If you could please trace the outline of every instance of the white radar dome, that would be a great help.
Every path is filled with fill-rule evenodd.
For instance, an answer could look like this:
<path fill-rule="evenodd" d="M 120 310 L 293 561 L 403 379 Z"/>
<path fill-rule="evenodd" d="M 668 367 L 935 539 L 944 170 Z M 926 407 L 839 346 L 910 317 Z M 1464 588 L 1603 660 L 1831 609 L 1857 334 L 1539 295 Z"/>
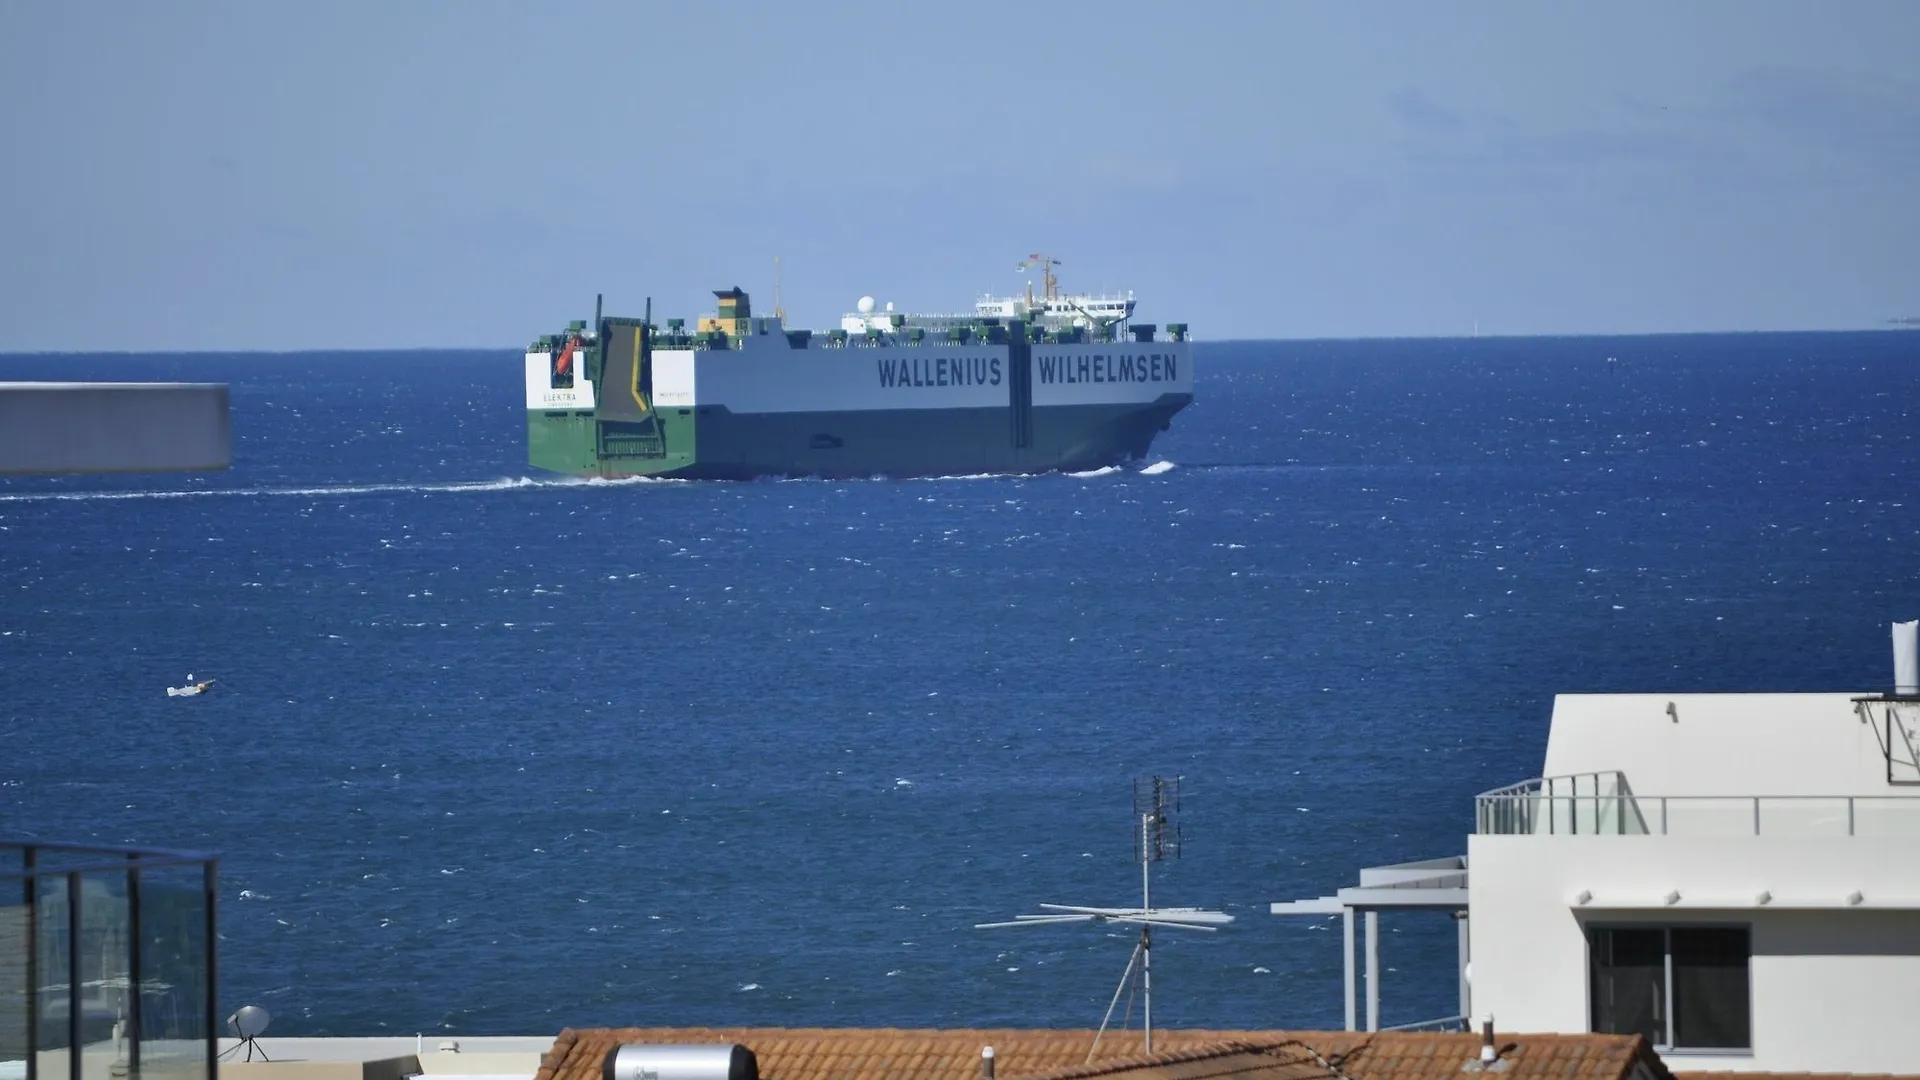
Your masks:
<path fill-rule="evenodd" d="M 870 314 L 874 311 L 876 300 L 871 296 L 862 296 L 857 303 L 857 309 L 860 314 Z"/>

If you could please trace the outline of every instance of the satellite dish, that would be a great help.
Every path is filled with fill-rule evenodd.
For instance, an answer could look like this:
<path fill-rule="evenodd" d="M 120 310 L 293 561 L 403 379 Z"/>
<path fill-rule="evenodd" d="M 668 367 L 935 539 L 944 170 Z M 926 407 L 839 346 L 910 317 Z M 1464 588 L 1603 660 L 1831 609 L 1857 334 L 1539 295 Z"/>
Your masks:
<path fill-rule="evenodd" d="M 254 1038 L 264 1032 L 271 1020 L 270 1013 L 265 1008 L 249 1005 L 242 1007 L 229 1016 L 227 1022 L 229 1030 L 237 1037 L 244 1039 Z"/>
<path fill-rule="evenodd" d="M 872 296 L 862 296 L 857 303 L 857 309 L 860 314 L 870 314 L 874 311 L 876 302 Z"/>
<path fill-rule="evenodd" d="M 240 1040 L 240 1044 L 230 1049 L 228 1053 L 236 1053 L 243 1045 L 247 1050 L 247 1061 L 251 1061 L 253 1054 L 258 1047 L 256 1039 L 267 1027 L 271 1019 L 269 1011 L 259 1006 L 247 1005 L 238 1009 L 227 1018 L 227 1025 L 230 1032 Z M 268 1060 L 264 1050 L 260 1050 L 263 1060 Z"/>

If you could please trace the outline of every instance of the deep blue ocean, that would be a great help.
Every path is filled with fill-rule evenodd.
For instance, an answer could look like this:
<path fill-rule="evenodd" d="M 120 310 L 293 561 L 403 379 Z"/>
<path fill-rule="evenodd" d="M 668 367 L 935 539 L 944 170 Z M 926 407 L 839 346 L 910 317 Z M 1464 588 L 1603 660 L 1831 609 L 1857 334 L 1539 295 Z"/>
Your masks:
<path fill-rule="evenodd" d="M 1127 963 L 1132 932 L 1091 926 L 974 930 L 1048 902 L 1127 905 L 1140 893 L 1130 842 L 1134 777 L 1183 775 L 1184 856 L 1154 869 L 1155 900 L 1222 908 L 1239 918 L 1221 933 L 1155 936 L 1155 1021 L 1172 1026 L 1322 1028 L 1341 1025 L 1339 922 L 1269 916 L 1268 902 L 1331 893 L 1366 865 L 1464 852 L 1474 793 L 1538 774 L 1555 692 L 1880 690 L 1891 680 L 1888 622 L 1920 616 L 1920 332 L 1201 345 L 1195 402 L 1154 445 L 1155 473 L 904 481 L 604 484 L 540 479 L 525 465 L 520 356 L 504 352 L 0 357 L 0 379 L 183 379 L 232 385 L 233 468 L 215 475 L 0 480 L 0 835 L 206 849 L 220 854 L 222 1004 L 265 1004 L 278 1034 L 549 1033 L 569 1025 L 1095 1026 Z M 1442 915 L 1383 919 L 1385 1024 L 1454 1012 L 1454 926 Z M 220 680 L 204 699 L 165 697 L 189 673 Z"/>

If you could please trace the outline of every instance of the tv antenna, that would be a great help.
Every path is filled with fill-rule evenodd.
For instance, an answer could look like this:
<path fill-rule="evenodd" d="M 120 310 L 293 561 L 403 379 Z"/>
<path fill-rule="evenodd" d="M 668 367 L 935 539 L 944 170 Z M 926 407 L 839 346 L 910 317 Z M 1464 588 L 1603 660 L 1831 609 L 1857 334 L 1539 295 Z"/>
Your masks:
<path fill-rule="evenodd" d="M 227 1055 L 235 1054 L 244 1046 L 247 1051 L 246 1061 L 252 1061 L 254 1052 L 258 1050 L 263 1061 L 271 1061 L 265 1051 L 257 1046 L 257 1038 L 266 1028 L 271 1018 L 270 1013 L 263 1007 L 248 1005 L 238 1009 L 227 1018 L 228 1029 L 241 1041 L 219 1057 L 223 1060 Z"/>
<path fill-rule="evenodd" d="M 1234 921 L 1233 915 L 1189 907 L 1153 908 L 1151 901 L 1151 865 L 1180 855 L 1183 835 L 1174 817 L 1179 807 L 1180 777 L 1168 779 L 1158 775 L 1134 781 L 1134 857 L 1141 867 L 1141 905 L 1137 908 L 1109 908 L 1051 904 L 1039 904 L 1048 914 L 1020 915 L 1011 921 L 976 924 L 977 929 L 1083 922 L 1132 924 L 1140 926 L 1140 934 L 1086 1059 L 1090 1063 L 1122 994 L 1133 983 L 1137 964 L 1139 985 L 1143 1001 L 1143 1029 L 1146 1054 L 1153 1053 L 1150 963 L 1152 930 L 1155 926 L 1211 932 Z"/>

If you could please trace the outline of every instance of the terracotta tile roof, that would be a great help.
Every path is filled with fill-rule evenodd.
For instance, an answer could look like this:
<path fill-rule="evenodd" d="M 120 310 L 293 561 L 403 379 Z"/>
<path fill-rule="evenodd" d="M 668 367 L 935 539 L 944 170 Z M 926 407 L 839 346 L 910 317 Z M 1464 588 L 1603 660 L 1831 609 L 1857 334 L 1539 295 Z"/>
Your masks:
<path fill-rule="evenodd" d="M 1653 1051 L 1639 1036 L 1577 1035 L 1496 1036 L 1500 1060 L 1492 1073 L 1478 1068 L 1481 1038 L 1476 1034 L 1414 1033 L 1275 1033 L 1228 1042 L 1047 1073 L 1043 1080 L 1383 1080 L 1451 1080 L 1482 1076 L 1504 1080 L 1625 1080 L 1637 1076 L 1651 1080 L 1674 1080 Z"/>
<path fill-rule="evenodd" d="M 1920 1073 L 1912 1074 L 1797 1073 L 1772 1073 L 1721 1071 L 1691 1071 L 1675 1073 L 1677 1080 L 1920 1080 Z"/>
<path fill-rule="evenodd" d="M 620 1043 L 738 1043 L 753 1051 L 764 1080 L 905 1080 L 912 1078 L 978 1080 L 983 1046 L 995 1047 L 997 1077 L 1009 1080 L 1084 1063 L 1095 1033 L 1089 1030 L 1008 1029 L 695 1028 L 565 1029 L 557 1038 L 535 1080 L 600 1080 L 605 1053 Z M 1155 1030 L 1156 1049 L 1185 1048 L 1261 1036 L 1266 1033 Z M 1115 1060 L 1140 1054 L 1140 1033 L 1109 1031 L 1101 1042 L 1098 1061 Z"/>
<path fill-rule="evenodd" d="M 1463 1068 L 1478 1059 L 1481 1037 L 1473 1034 L 1397 1033 L 1311 1033 L 1156 1030 L 1154 1057 L 1142 1057 L 1139 1031 L 1106 1033 L 1092 1066 L 1086 1063 L 1093 1030 L 1012 1029 L 968 1030 L 712 1028 L 565 1029 L 544 1059 L 535 1080 L 600 1080 L 606 1053 L 622 1043 L 680 1044 L 737 1043 L 754 1052 L 763 1080 L 979 1080 L 982 1047 L 993 1046 L 998 1080 L 1340 1080 L 1455 1080 L 1482 1075 Z M 1490 1076 L 1503 1080 L 1630 1080 L 1641 1065 L 1638 1080 L 1675 1080 L 1639 1036 L 1573 1035 L 1499 1036 L 1504 1065 Z"/>

